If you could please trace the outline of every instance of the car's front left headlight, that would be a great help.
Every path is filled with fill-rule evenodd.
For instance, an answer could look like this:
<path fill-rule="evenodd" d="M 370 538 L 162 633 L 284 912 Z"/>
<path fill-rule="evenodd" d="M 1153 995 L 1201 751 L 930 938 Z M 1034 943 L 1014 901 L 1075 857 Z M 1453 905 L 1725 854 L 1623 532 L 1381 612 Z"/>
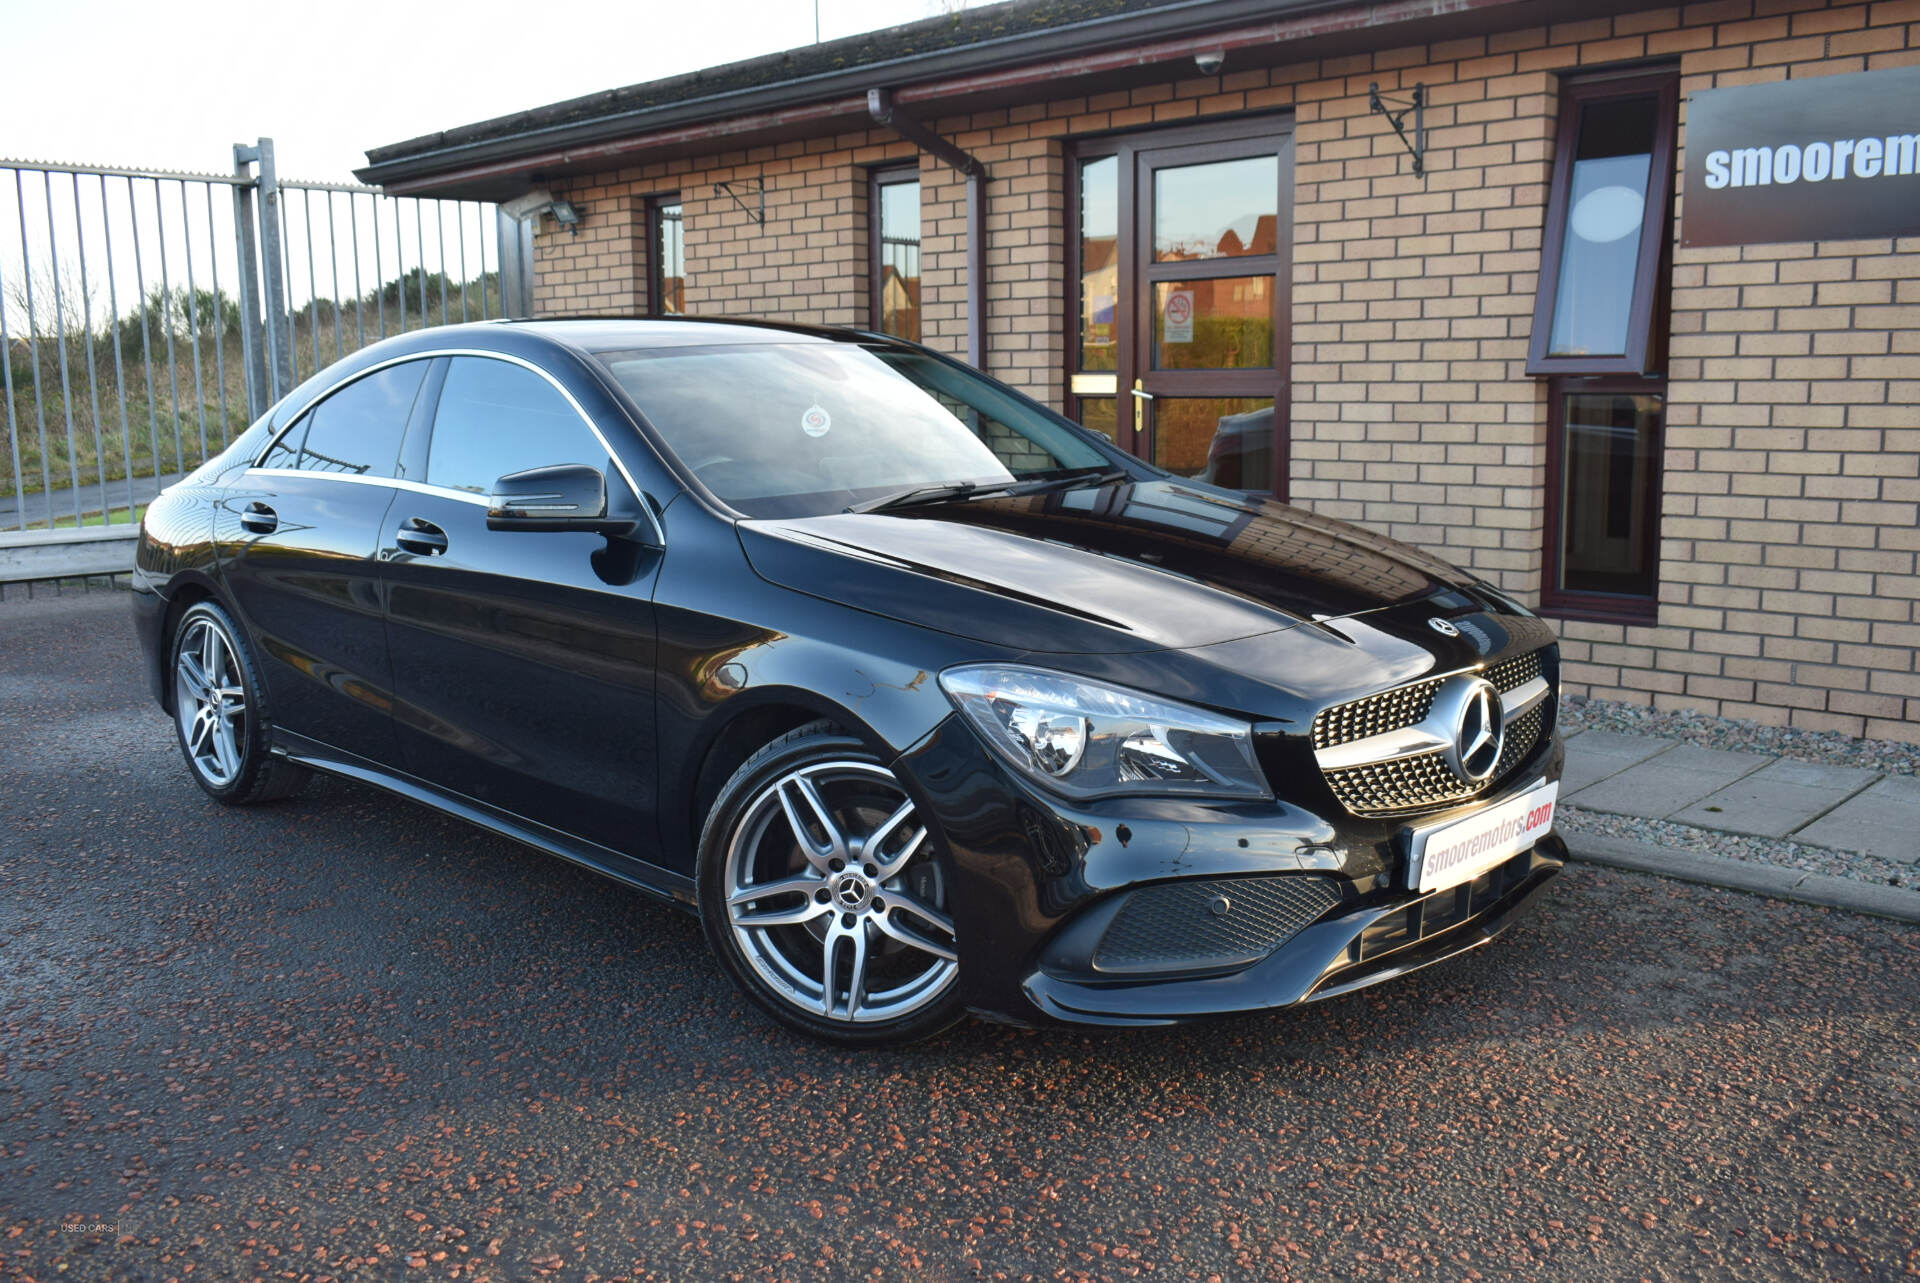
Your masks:
<path fill-rule="evenodd" d="M 946 670 L 939 678 L 942 689 L 1000 757 L 1042 786 L 1078 800 L 1123 795 L 1175 795 L 1264 799 L 1272 797 L 1255 756 L 1251 723 L 1114 685 L 1040 669 L 1003 665 L 969 665 Z"/>

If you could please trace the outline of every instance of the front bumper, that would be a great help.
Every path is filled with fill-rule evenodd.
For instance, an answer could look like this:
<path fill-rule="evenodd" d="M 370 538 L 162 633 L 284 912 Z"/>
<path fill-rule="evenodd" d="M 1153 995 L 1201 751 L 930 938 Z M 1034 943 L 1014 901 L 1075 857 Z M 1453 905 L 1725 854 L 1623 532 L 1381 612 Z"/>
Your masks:
<path fill-rule="evenodd" d="M 1435 895 L 1340 911 L 1306 927 L 1264 958 L 1238 970 L 1207 976 L 1136 981 L 1092 978 L 1084 970 L 1060 975 L 1043 964 L 1027 977 L 1022 989 L 1030 1004 L 1054 1021 L 1111 1025 L 1164 1024 L 1197 1017 L 1286 1007 L 1351 992 L 1471 951 L 1498 937 L 1561 869 L 1567 854 L 1560 838 L 1552 836 L 1470 883 Z"/>
<path fill-rule="evenodd" d="M 1565 845 L 1553 835 L 1464 886 L 1424 897 L 1404 889 L 1408 820 L 1354 817 L 1309 786 L 1297 790 L 1301 799 L 1254 803 L 1161 799 L 1114 799 L 1077 807 L 1040 792 L 1002 767 L 959 719 L 950 718 L 895 765 L 932 820 L 949 862 L 963 1000 L 983 1016 L 1025 1024 L 1142 1025 L 1289 1006 L 1352 991 L 1478 948 L 1502 933 L 1562 867 Z M 1442 823 L 1499 802 L 1561 772 L 1564 748 L 1549 735 L 1499 790 L 1455 809 L 1417 817 L 1421 825 Z M 1136 899 L 1171 889 L 1183 893 L 1190 916 L 1132 925 L 1124 956 L 1114 948 L 1116 922 Z M 1238 924 L 1248 908 L 1266 934 L 1212 930 L 1218 924 L 1191 916 L 1192 896 L 1228 891 Z M 1184 929 L 1196 938 L 1187 958 L 1166 938 Z"/>

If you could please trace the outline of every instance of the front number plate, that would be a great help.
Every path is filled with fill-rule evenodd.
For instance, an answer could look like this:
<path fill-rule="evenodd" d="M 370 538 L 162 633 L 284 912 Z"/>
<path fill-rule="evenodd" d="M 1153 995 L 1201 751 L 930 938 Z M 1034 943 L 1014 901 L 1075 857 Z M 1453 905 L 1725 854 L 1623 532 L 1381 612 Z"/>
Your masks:
<path fill-rule="evenodd" d="M 1559 784 L 1555 782 L 1541 785 L 1524 794 L 1462 820 L 1425 830 L 1415 829 L 1411 834 L 1408 888 L 1424 893 L 1450 888 L 1480 875 L 1536 843 L 1551 831 Z"/>

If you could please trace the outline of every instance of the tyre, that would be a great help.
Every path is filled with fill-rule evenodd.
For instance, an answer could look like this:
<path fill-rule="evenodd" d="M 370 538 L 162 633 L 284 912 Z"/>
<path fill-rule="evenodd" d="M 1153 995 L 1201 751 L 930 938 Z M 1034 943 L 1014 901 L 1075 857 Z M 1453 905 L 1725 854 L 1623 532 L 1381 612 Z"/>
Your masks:
<path fill-rule="evenodd" d="M 227 805 L 250 805 L 291 796 L 310 778 L 306 769 L 269 752 L 271 725 L 265 687 L 241 630 L 222 607 L 205 600 L 184 611 L 175 630 L 170 650 L 175 726 L 180 747 L 196 783 L 215 800 Z"/>
<path fill-rule="evenodd" d="M 788 733 L 748 759 L 724 786 L 707 816 L 700 843 L 698 881 L 702 919 L 709 939 L 729 975 L 754 1001 L 784 1025 L 818 1039 L 855 1047 L 904 1043 L 931 1036 L 959 1020 L 958 969 L 948 888 L 926 827 L 917 821 L 913 802 L 897 779 L 862 742 L 820 721 Z"/>

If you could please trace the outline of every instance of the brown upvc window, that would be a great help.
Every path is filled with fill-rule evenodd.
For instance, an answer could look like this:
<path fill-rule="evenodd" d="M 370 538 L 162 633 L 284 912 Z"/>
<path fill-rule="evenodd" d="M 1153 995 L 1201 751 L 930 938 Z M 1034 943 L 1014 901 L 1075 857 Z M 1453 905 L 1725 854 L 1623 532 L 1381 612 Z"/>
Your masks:
<path fill-rule="evenodd" d="M 1661 304 L 1665 291 L 1663 267 L 1670 238 L 1677 104 L 1677 75 L 1661 73 L 1568 80 L 1563 89 L 1528 366 L 1531 375 L 1648 374 L 1664 362 Z"/>
<path fill-rule="evenodd" d="M 683 218 L 683 207 L 678 193 L 654 197 L 649 206 L 649 310 L 652 315 L 681 315 L 686 311 Z"/>
<path fill-rule="evenodd" d="M 1675 73 L 1635 71 L 1570 79 L 1564 84 L 1527 372 L 1549 376 L 1544 609 L 1563 618 L 1648 624 L 1656 620 L 1666 392 L 1665 371 L 1677 89 Z"/>
<path fill-rule="evenodd" d="M 1550 381 L 1544 607 L 1554 615 L 1602 622 L 1651 623 L 1656 618 L 1662 455 L 1666 385 L 1664 379 L 1613 376 L 1586 379 L 1558 378 Z"/>
<path fill-rule="evenodd" d="M 921 187 L 917 165 L 872 170 L 869 191 L 871 327 L 881 332 L 916 342 L 921 341 Z"/>

